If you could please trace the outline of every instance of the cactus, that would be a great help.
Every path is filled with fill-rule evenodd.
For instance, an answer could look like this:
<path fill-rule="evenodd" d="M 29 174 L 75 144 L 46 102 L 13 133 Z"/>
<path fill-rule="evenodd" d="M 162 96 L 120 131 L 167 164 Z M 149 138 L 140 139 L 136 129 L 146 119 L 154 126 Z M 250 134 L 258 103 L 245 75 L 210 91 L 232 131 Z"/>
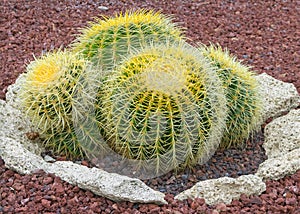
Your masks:
<path fill-rule="evenodd" d="M 73 42 L 72 47 L 74 52 L 82 54 L 84 58 L 90 60 L 106 69 L 110 69 L 112 65 L 116 64 L 120 60 L 122 56 L 127 54 L 130 48 L 138 48 L 142 45 L 145 45 L 149 39 L 158 41 L 163 38 L 168 38 L 173 39 L 176 41 L 182 39 L 182 31 L 177 25 L 171 22 L 171 18 L 163 15 L 161 13 L 157 12 L 142 10 L 134 12 L 126 12 L 125 14 L 115 15 L 115 17 L 99 19 L 92 23 L 87 28 L 83 29 L 81 35 Z"/>
<path fill-rule="evenodd" d="M 25 80 L 22 85 L 19 96 L 20 98 L 22 109 L 31 120 L 34 125 L 41 130 L 41 135 L 45 140 L 45 146 L 51 149 L 56 154 L 66 155 L 72 157 L 82 157 L 83 153 L 77 142 L 73 142 L 74 137 L 70 130 L 72 129 L 72 111 L 73 99 L 72 97 L 75 91 L 78 80 L 86 64 L 84 60 L 66 51 L 59 50 L 55 52 L 44 55 L 32 62 L 28 65 Z"/>
<path fill-rule="evenodd" d="M 63 130 L 52 129 L 48 130 L 43 134 L 44 138 L 44 144 L 46 148 L 50 149 L 53 154 L 56 155 L 61 155 L 65 156 L 70 159 L 73 160 L 81 159 L 85 157 L 85 152 L 80 142 L 77 137 L 76 132 L 75 132 L 73 123 L 69 123 L 68 127 L 67 125 Z"/>
<path fill-rule="evenodd" d="M 168 42 L 150 45 L 140 49 L 126 57 L 104 82 L 97 96 L 95 107 L 96 117 L 104 138 L 109 146 L 114 151 L 127 159 L 136 160 L 138 164 L 156 174 L 165 173 L 174 168 L 191 166 L 197 163 L 205 163 L 218 146 L 222 135 L 222 131 L 225 126 L 226 105 L 224 104 L 226 100 L 218 77 L 215 72 L 199 51 L 183 42 L 173 43 Z M 83 145 L 89 157 L 96 157 L 103 151 L 91 142 L 98 143 L 95 139 Z M 89 128 L 90 122 L 83 126 L 86 133 L 93 133 Z M 100 140 L 99 144 L 104 143 Z"/>
<path fill-rule="evenodd" d="M 204 56 L 208 58 L 217 69 L 218 76 L 221 78 L 226 95 L 229 112 L 226 121 L 227 127 L 227 131 L 225 132 L 220 146 L 226 148 L 233 146 L 242 145 L 242 142 L 249 137 L 250 133 L 256 129 L 260 123 L 261 117 L 260 119 L 261 102 L 258 87 L 258 83 L 254 76 L 256 74 L 247 67 L 230 55 L 228 50 L 223 51 L 221 47 L 212 45 L 208 46 L 202 45 L 200 49 Z"/>

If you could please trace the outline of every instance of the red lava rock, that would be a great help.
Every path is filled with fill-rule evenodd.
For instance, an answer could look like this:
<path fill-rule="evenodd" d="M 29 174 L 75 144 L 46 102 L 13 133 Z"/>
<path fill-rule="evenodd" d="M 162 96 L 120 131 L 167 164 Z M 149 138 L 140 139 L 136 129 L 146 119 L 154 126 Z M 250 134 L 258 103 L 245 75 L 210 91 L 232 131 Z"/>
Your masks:
<path fill-rule="evenodd" d="M 15 201 L 16 197 L 17 196 L 13 193 L 9 193 L 7 197 L 7 201 L 11 203 Z"/>
<path fill-rule="evenodd" d="M 47 177 L 43 179 L 43 184 L 47 184 L 45 185 L 52 183 L 53 182 L 53 178 L 51 177 Z"/>
<path fill-rule="evenodd" d="M 284 196 L 284 197 L 288 198 L 292 198 L 293 196 L 294 195 L 290 192 L 287 192 L 283 194 Z"/>
<path fill-rule="evenodd" d="M 44 199 L 42 199 L 41 202 L 42 205 L 47 208 L 50 208 L 51 204 L 51 201 Z"/>
<path fill-rule="evenodd" d="M 275 201 L 276 204 L 283 204 L 285 201 L 285 199 L 281 197 L 276 200 Z"/>
<path fill-rule="evenodd" d="M 94 203 L 91 203 L 89 207 L 91 210 L 91 211 L 95 212 L 99 212 L 100 211 L 99 206 L 100 205 L 96 202 L 92 202 Z"/>
<path fill-rule="evenodd" d="M 111 209 L 107 208 L 105 209 L 105 213 L 111 213 Z"/>
<path fill-rule="evenodd" d="M 67 157 L 65 156 L 59 156 L 61 157 L 57 157 L 57 161 L 66 161 L 67 159 Z"/>
<path fill-rule="evenodd" d="M 277 210 L 283 213 L 287 213 L 287 207 L 285 206 L 277 206 L 279 207 L 272 206 L 273 210 Z"/>
<path fill-rule="evenodd" d="M 231 206 L 240 206 L 241 202 L 238 200 L 234 200 L 231 202 Z"/>
<path fill-rule="evenodd" d="M 159 205 L 153 204 L 149 204 L 148 207 L 149 210 L 156 209 L 158 206 Z"/>
<path fill-rule="evenodd" d="M 196 198 L 195 201 L 201 206 L 205 204 L 205 199 L 201 198 Z"/>
<path fill-rule="evenodd" d="M 140 204 L 139 211 L 143 213 L 147 213 L 149 209 L 150 208 L 146 205 L 141 205 Z"/>
<path fill-rule="evenodd" d="M 43 198 L 47 200 L 54 201 L 58 200 L 57 199 L 56 196 L 52 195 L 45 195 Z"/>
<path fill-rule="evenodd" d="M 295 194 L 299 194 L 300 184 L 299 182 L 299 187 L 295 186 L 291 186 L 290 185 L 289 190 Z"/>
<path fill-rule="evenodd" d="M 285 203 L 288 205 L 296 205 L 297 203 L 297 199 L 295 198 L 286 198 Z"/>
<path fill-rule="evenodd" d="M 55 183 L 53 184 L 51 190 L 52 188 L 55 192 L 59 193 L 63 193 L 65 190 L 64 186 L 62 184 L 58 183 Z"/>
<path fill-rule="evenodd" d="M 12 188 L 18 191 L 23 190 L 24 190 L 24 185 L 20 183 L 14 183 L 12 186 Z"/>
<path fill-rule="evenodd" d="M 80 189 L 78 186 L 75 186 L 72 190 L 72 192 L 77 193 L 81 190 Z"/>
<path fill-rule="evenodd" d="M 112 207 L 114 210 L 119 211 L 118 205 L 117 204 L 113 204 Z"/>
<path fill-rule="evenodd" d="M 271 194 L 270 192 L 268 196 L 273 199 L 276 199 L 278 196 L 278 194 L 274 192 L 271 192 Z"/>
<path fill-rule="evenodd" d="M 160 207 L 156 206 L 158 207 L 155 207 L 151 209 L 150 207 L 149 212 L 149 213 L 154 214 L 159 212 L 160 211 Z"/>
<path fill-rule="evenodd" d="M 221 203 L 217 205 L 216 208 L 218 211 L 226 211 L 227 209 L 227 208 L 226 204 L 222 203 Z"/>
<path fill-rule="evenodd" d="M 81 164 L 85 166 L 89 166 L 89 165 L 88 161 L 84 160 L 80 162 L 82 163 Z"/>
<path fill-rule="evenodd" d="M 250 199 L 250 203 L 255 204 L 262 205 L 262 200 L 258 197 L 254 197 Z"/>
<path fill-rule="evenodd" d="M 250 200 L 248 196 L 244 194 L 243 193 L 240 197 L 240 199 L 243 203 L 248 204 L 249 204 L 251 200 Z"/>
<path fill-rule="evenodd" d="M 68 204 L 72 205 L 70 206 L 76 206 L 74 205 L 78 204 L 79 201 L 76 195 L 75 197 L 69 200 L 68 199 Z"/>
<path fill-rule="evenodd" d="M 196 201 L 192 201 L 190 207 L 195 210 L 199 207 L 199 205 Z"/>

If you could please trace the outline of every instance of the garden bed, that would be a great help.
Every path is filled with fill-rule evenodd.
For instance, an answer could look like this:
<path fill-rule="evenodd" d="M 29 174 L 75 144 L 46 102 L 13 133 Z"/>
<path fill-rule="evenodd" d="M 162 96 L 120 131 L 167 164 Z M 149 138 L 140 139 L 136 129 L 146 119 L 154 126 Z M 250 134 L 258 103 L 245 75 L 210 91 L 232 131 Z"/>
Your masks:
<path fill-rule="evenodd" d="M 7 86 L 13 83 L 19 74 L 25 71 L 26 63 L 33 59 L 32 54 L 38 56 L 43 52 L 56 48 L 67 46 L 74 38 L 74 34 L 78 32 L 78 27 L 82 27 L 95 16 L 111 14 L 131 8 L 149 8 L 159 10 L 166 14 L 173 14 L 175 20 L 182 26 L 187 28 L 187 36 L 194 42 L 202 42 L 206 44 L 210 41 L 227 48 L 240 59 L 260 73 L 265 72 L 278 79 L 293 83 L 300 93 L 299 47 L 297 43 L 299 35 L 294 31 L 300 28 L 297 19 L 297 6 L 290 1 L 267 1 L 256 3 L 250 3 L 246 1 L 220 1 L 216 2 L 188 1 L 132 1 L 111 1 L 102 4 L 109 10 L 99 9 L 100 3 L 80 3 L 74 0 L 57 3 L 44 3 L 40 1 L 33 1 L 27 4 L 20 1 L 3 1 L 0 5 L 2 13 L 0 17 L 0 46 L 1 50 L 0 61 L 1 65 L 0 78 L 0 98 L 4 99 Z M 1 178 L 0 183 L 0 213 L 19 212 L 90 213 L 104 211 L 108 213 L 141 212 L 183 212 L 190 213 L 202 210 L 209 213 L 216 209 L 226 212 L 255 211 L 259 213 L 277 213 L 297 211 L 292 199 L 299 197 L 299 192 L 289 188 L 299 185 L 300 179 L 299 170 L 296 174 L 277 181 L 267 181 L 267 191 L 260 196 L 246 197 L 234 201 L 229 205 L 208 206 L 200 199 L 192 202 L 191 200 L 181 202 L 174 199 L 174 194 L 188 188 L 197 181 L 227 175 L 232 177 L 255 172 L 256 167 L 266 158 L 261 146 L 263 142 L 261 135 L 256 135 L 253 140 L 247 142 L 244 150 L 236 150 L 218 151 L 206 165 L 197 167 L 191 173 L 186 171 L 177 175 L 169 173 L 163 177 L 144 181 L 153 188 L 163 192 L 168 193 L 166 199 L 170 203 L 164 206 L 137 204 L 127 202 L 117 203 L 70 185 L 51 174 L 40 172 L 30 175 L 20 175 L 6 168 L 4 162 L 0 161 Z M 288 194 L 288 201 L 283 195 Z"/>

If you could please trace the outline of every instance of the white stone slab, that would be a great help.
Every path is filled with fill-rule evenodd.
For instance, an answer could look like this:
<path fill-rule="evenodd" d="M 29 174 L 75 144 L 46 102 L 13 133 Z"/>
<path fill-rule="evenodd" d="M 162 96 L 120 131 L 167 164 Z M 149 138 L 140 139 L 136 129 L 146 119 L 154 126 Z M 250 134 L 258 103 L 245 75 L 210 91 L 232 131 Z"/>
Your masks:
<path fill-rule="evenodd" d="M 224 177 L 221 178 L 202 181 L 199 182 L 191 188 L 179 194 L 174 198 L 181 200 L 189 198 L 193 199 L 196 198 L 204 198 L 207 204 L 212 205 L 219 203 L 224 203 L 229 204 L 234 199 L 238 199 L 241 194 L 251 195 L 256 194 L 261 194 L 266 188 L 266 186 L 262 179 L 254 175 L 243 175 L 238 178 L 234 178 Z"/>
<path fill-rule="evenodd" d="M 300 109 L 296 110 L 292 110 L 286 115 L 278 118 L 274 120 L 265 127 L 265 141 L 263 145 L 264 148 L 268 157 L 269 158 L 273 158 L 281 156 L 295 149 L 300 148 Z"/>
<path fill-rule="evenodd" d="M 260 86 L 260 92 L 263 99 L 262 102 L 263 106 L 262 117 L 263 121 L 271 117 L 275 118 L 279 116 L 284 112 L 288 111 L 295 108 L 300 105 L 300 96 L 297 91 L 296 87 L 291 83 L 286 83 L 276 79 L 265 73 L 263 73 L 256 77 L 259 82 Z"/>
<path fill-rule="evenodd" d="M 288 175 L 294 174 L 296 171 L 300 169 L 300 149 L 296 149 L 292 151 L 279 157 L 267 159 L 267 160 L 260 164 L 259 168 L 257 171 L 256 175 L 260 177 L 264 180 L 270 179 L 273 180 L 277 180 L 282 178 Z"/>

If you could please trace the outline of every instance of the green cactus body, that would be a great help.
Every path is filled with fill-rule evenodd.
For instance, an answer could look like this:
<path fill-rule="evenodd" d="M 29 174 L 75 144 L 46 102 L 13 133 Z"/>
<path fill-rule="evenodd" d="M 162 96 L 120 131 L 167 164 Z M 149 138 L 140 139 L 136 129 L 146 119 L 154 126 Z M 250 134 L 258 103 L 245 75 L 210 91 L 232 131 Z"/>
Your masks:
<path fill-rule="evenodd" d="M 258 83 L 254 77 L 255 73 L 250 71 L 249 68 L 243 65 L 230 55 L 228 51 L 223 51 L 220 46 L 215 46 L 212 45 L 208 47 L 203 45 L 201 48 L 201 52 L 211 61 L 213 65 L 217 67 L 217 71 L 218 75 L 222 81 L 224 89 L 226 94 L 228 110 L 228 115 L 226 120 L 227 130 L 224 134 L 220 147 L 227 147 L 241 145 L 244 140 L 248 138 L 250 133 L 257 129 L 261 119 L 260 118 L 261 102 L 258 87 Z"/>
<path fill-rule="evenodd" d="M 70 53 L 63 51 L 56 51 L 58 52 L 49 53 L 32 62 L 28 65 L 25 80 L 22 85 L 19 96 L 23 110 L 35 126 L 40 129 L 42 135 L 45 140 L 46 147 L 49 147 L 55 154 L 61 154 L 73 157 L 82 156 L 81 148 L 74 149 L 70 147 L 79 145 L 75 141 L 73 146 L 72 142 L 66 143 L 74 138 L 70 132 L 72 125 L 72 108 L 73 102 L 72 97 L 75 91 L 77 82 L 85 66 L 85 61 Z"/>
<path fill-rule="evenodd" d="M 146 167 L 158 174 L 167 172 L 174 168 L 190 166 L 197 163 L 205 163 L 218 146 L 222 135 L 222 131 L 225 126 L 226 105 L 224 105 L 226 100 L 219 79 L 214 71 L 198 50 L 182 42 L 171 44 L 167 42 L 163 44 L 151 45 L 129 55 L 111 74 L 105 81 L 99 91 L 95 108 L 96 116 L 107 144 L 117 153 L 126 158 L 136 160 L 142 167 Z M 96 150 L 96 145 L 83 145 L 90 156 L 95 157 L 102 151 Z"/>
<path fill-rule="evenodd" d="M 80 159 L 86 156 L 83 148 L 80 143 L 75 132 L 73 123 L 68 123 L 70 124 L 63 129 L 64 130 L 59 130 L 55 129 L 47 130 L 43 135 L 45 139 L 44 142 L 45 146 L 50 149 L 53 153 L 55 155 L 62 155 L 73 160 Z"/>
<path fill-rule="evenodd" d="M 111 18 L 105 18 L 102 20 L 97 20 L 93 23 L 91 23 L 89 27 L 82 30 L 82 33 L 72 45 L 75 52 L 82 54 L 87 59 L 103 67 L 108 68 L 116 63 L 121 58 L 119 57 L 127 54 L 130 48 L 138 48 L 142 45 L 146 44 L 149 39 L 158 41 L 163 38 L 168 38 L 176 40 L 180 40 L 182 38 L 181 33 L 182 35 L 181 29 L 171 22 L 170 18 L 165 16 L 158 12 L 141 10 L 134 12 L 127 12 L 124 14 L 117 15 Z"/>

